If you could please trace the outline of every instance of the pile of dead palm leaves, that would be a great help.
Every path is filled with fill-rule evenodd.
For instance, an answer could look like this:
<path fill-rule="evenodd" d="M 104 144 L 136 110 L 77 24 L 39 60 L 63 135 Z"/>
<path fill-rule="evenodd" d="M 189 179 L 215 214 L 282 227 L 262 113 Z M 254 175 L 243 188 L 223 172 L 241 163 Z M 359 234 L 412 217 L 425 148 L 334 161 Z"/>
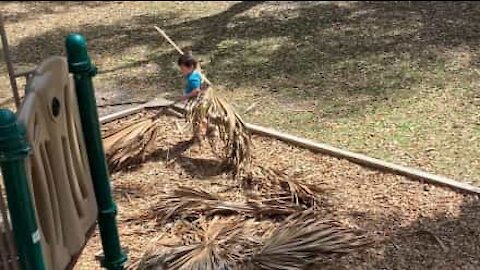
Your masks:
<path fill-rule="evenodd" d="M 232 215 L 239 215 L 247 217 L 257 218 L 286 216 L 304 210 L 300 205 L 297 205 L 288 200 L 288 197 L 283 197 L 271 198 L 262 200 L 253 198 L 243 202 L 226 200 L 219 196 L 198 188 L 179 187 L 170 193 L 159 197 L 157 206 L 152 207 L 151 211 L 145 218 L 155 218 L 159 223 L 159 225 L 163 225 L 167 222 L 176 219 L 182 219 L 186 220 L 197 219 L 201 217 L 211 217 L 221 215 L 225 216 Z"/>
<path fill-rule="evenodd" d="M 250 134 L 241 118 L 230 105 L 214 93 L 213 89 L 209 89 L 187 103 L 186 120 L 191 124 L 194 137 L 208 139 L 212 151 L 225 163 L 225 167 L 230 169 L 235 176 L 246 169 L 250 164 L 252 152 L 252 142 Z M 107 162 L 111 171 L 118 171 L 123 169 L 127 169 L 142 162 L 152 153 L 156 150 L 155 140 L 157 139 L 159 125 L 158 116 L 163 113 L 165 108 L 160 108 L 154 115 L 137 117 L 119 124 L 114 130 L 108 130 L 104 132 L 103 141 Z M 211 136 L 205 137 L 199 134 L 200 128 L 202 122 L 206 122 L 209 128 L 217 131 L 215 136 Z"/>
<path fill-rule="evenodd" d="M 111 171 L 117 171 L 137 164 L 144 161 L 147 156 L 155 150 L 155 143 L 158 135 L 159 121 L 158 119 L 159 113 L 145 118 L 137 118 L 129 121 L 125 124 L 120 125 L 120 127 L 114 130 L 107 130 L 102 137 L 103 143 L 108 165 Z"/>
<path fill-rule="evenodd" d="M 283 222 L 279 222 L 276 226 L 272 224 L 263 224 L 254 219 L 234 217 L 226 218 L 215 217 L 210 220 L 203 218 L 194 221 L 188 227 L 183 224 L 183 230 L 177 230 L 171 235 L 163 235 L 154 241 L 154 245 L 148 249 L 141 260 L 130 266 L 131 269 L 145 269 L 193 270 L 200 269 L 210 270 L 225 269 L 241 269 L 248 270 L 253 269 L 276 270 L 280 269 L 291 270 L 303 269 L 307 266 L 314 265 L 335 255 L 340 256 L 369 245 L 369 241 L 358 231 L 348 228 L 332 220 L 323 220 L 311 210 L 289 215 Z"/>
<path fill-rule="evenodd" d="M 198 188 L 178 187 L 165 194 L 158 196 L 157 201 L 142 218 L 157 220 L 158 226 L 170 228 L 170 232 L 153 241 L 153 245 L 140 260 L 131 265 L 131 269 L 174 269 L 183 270 L 204 269 L 208 270 L 219 269 L 263 269 L 267 270 L 280 269 L 290 270 L 303 269 L 307 266 L 314 265 L 337 255 L 343 255 L 369 245 L 370 241 L 362 233 L 331 220 L 324 220 L 315 209 L 319 206 L 322 189 L 315 185 L 306 183 L 302 180 L 302 176 L 260 166 L 241 177 L 240 184 L 235 186 L 244 199 L 232 198 L 225 198 L 217 194 Z"/>
<path fill-rule="evenodd" d="M 212 148 L 219 157 L 226 162 L 226 165 L 232 169 L 236 176 L 242 171 L 247 168 L 251 161 L 252 149 L 252 142 L 250 134 L 246 127 L 242 119 L 235 111 L 230 104 L 214 93 L 214 89 L 210 88 L 191 100 L 187 104 L 187 121 L 192 124 L 193 129 L 195 133 L 200 133 L 202 122 L 206 122 L 209 127 L 218 131 L 216 136 L 209 136 L 208 139 Z M 220 142 L 222 146 L 219 152 L 215 151 L 218 147 Z M 195 134 L 196 137 L 201 137 L 201 134 Z"/>

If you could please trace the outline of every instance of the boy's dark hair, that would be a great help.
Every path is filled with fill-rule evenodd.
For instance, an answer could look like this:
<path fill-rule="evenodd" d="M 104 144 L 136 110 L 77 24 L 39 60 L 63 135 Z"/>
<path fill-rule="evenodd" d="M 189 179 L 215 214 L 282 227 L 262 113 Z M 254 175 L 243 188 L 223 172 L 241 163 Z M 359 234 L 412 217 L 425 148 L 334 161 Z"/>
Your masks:
<path fill-rule="evenodd" d="M 183 65 L 190 68 L 197 68 L 197 62 L 195 58 L 189 53 L 186 54 L 182 55 L 181 55 L 178 60 L 178 64 L 179 66 Z"/>

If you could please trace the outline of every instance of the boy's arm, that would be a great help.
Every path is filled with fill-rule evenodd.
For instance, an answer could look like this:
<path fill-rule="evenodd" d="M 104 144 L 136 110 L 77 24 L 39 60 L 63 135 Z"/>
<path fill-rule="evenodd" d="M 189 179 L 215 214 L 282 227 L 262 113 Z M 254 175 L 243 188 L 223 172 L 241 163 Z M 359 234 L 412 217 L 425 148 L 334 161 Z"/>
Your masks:
<path fill-rule="evenodd" d="M 202 92 L 202 90 L 198 89 L 194 89 L 193 91 L 186 95 L 184 95 L 179 99 L 182 101 L 183 101 L 196 96 Z"/>

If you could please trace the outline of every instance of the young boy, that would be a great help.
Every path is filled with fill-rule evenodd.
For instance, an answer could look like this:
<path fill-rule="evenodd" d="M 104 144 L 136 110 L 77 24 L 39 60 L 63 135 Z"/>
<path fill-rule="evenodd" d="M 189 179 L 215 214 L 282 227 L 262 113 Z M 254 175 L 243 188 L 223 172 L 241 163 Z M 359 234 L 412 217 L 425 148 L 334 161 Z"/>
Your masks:
<path fill-rule="evenodd" d="M 178 64 L 182 73 L 186 80 L 186 86 L 183 92 L 183 96 L 180 98 L 183 102 L 191 98 L 195 97 L 201 93 L 202 89 L 202 75 L 197 68 L 198 64 L 191 54 L 183 54 L 178 60 Z"/>
<path fill-rule="evenodd" d="M 186 80 L 186 86 L 183 91 L 183 96 L 179 99 L 184 102 L 188 100 L 197 96 L 208 88 L 202 85 L 202 76 L 201 72 L 197 68 L 198 64 L 197 62 L 190 53 L 181 56 L 178 60 L 178 64 L 182 74 Z M 210 136 L 214 136 L 216 132 L 212 129 L 209 129 L 207 123 L 206 118 L 201 124 L 198 131 L 194 131 L 195 135 L 203 137 L 206 134 Z M 201 142 L 201 138 L 195 138 L 199 142 Z"/>

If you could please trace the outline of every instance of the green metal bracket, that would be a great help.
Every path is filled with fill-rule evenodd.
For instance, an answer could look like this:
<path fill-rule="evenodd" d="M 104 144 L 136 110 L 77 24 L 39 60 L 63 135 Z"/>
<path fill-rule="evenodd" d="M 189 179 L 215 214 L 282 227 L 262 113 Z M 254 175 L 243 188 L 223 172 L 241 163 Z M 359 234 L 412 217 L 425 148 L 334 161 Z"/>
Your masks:
<path fill-rule="evenodd" d="M 86 41 L 84 37 L 78 34 L 72 34 L 67 35 L 66 42 L 66 47 L 69 69 L 69 71 L 73 74 L 80 114 L 91 172 L 99 213 L 98 220 L 104 253 L 104 259 L 102 262 L 102 266 L 110 270 L 123 269 L 127 258 L 126 254 L 121 249 L 118 231 L 116 221 L 117 208 L 112 198 L 108 169 L 102 143 L 96 103 L 94 93 L 92 77 L 96 75 L 96 67 L 92 64 L 88 54 Z"/>
<path fill-rule="evenodd" d="M 29 188 L 25 165 L 25 160 L 30 151 L 30 147 L 27 142 L 24 128 L 18 124 L 15 114 L 11 110 L 0 109 L 0 165 L 4 179 L 10 215 L 21 267 L 24 270 L 44 270 L 45 267 L 40 240 L 40 233 L 38 228 L 33 205 L 32 198 Z"/>

